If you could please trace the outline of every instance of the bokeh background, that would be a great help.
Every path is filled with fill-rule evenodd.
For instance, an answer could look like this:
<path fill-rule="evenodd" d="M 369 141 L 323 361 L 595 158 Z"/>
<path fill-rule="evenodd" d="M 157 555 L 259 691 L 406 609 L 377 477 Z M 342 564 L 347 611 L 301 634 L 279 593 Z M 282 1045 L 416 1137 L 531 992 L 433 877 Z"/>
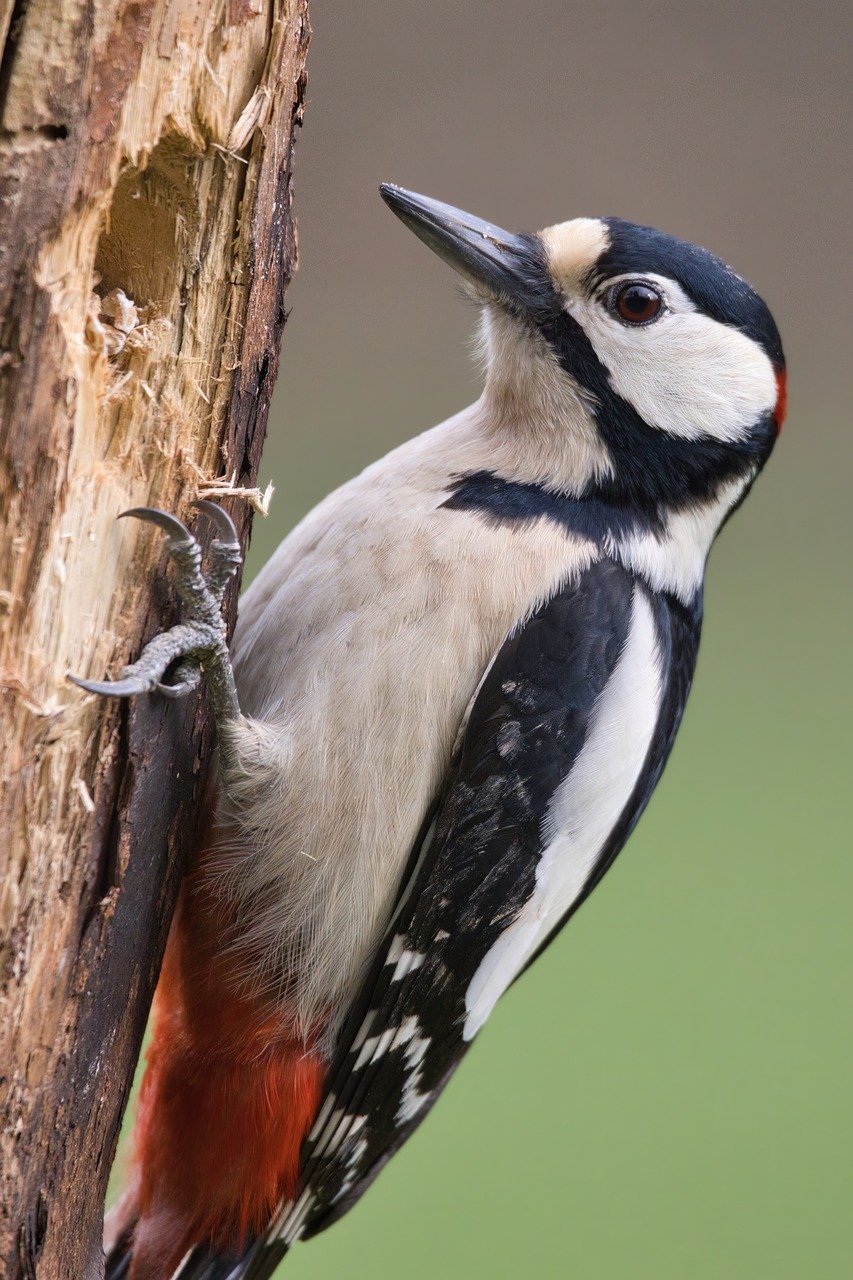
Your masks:
<path fill-rule="evenodd" d="M 548 953 L 503 1001 L 436 1109 L 352 1214 L 325 1235 L 293 1251 L 281 1271 L 292 1280 L 571 1277 L 575 1280 L 837 1280 L 851 1276 L 851 1086 L 851 801 L 850 376 L 851 371 L 849 6 L 748 0 L 488 3 L 484 0 L 314 0 L 307 114 L 295 171 L 301 254 L 263 471 L 278 487 L 269 518 L 256 523 L 249 575 L 315 501 L 396 443 L 446 417 L 479 393 L 467 343 L 475 320 L 446 270 L 380 203 L 376 185 L 387 179 L 446 200 L 514 229 L 531 229 L 580 214 L 620 214 L 700 241 L 732 263 L 767 297 L 782 331 L 790 368 L 790 417 L 774 459 L 713 553 L 698 679 L 672 761 L 641 825 L 612 873 Z"/>

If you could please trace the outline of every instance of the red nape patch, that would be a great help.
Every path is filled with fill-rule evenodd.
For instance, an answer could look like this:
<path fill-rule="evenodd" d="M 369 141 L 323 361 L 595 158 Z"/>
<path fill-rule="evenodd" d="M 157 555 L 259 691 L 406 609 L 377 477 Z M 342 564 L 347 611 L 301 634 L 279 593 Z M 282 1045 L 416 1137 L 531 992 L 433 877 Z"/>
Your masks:
<path fill-rule="evenodd" d="M 782 427 L 787 415 L 787 373 L 785 369 L 776 370 L 777 398 L 774 410 L 774 418 L 776 423 L 777 435 L 781 432 Z"/>

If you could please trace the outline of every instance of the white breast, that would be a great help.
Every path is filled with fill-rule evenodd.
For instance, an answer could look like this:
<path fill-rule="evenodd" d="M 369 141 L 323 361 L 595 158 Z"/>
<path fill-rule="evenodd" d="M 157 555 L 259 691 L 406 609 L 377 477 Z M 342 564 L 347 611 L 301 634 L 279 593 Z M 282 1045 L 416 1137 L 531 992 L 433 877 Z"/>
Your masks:
<path fill-rule="evenodd" d="M 233 740 L 234 776 L 228 776 L 224 837 L 207 870 L 214 890 L 224 894 L 238 922 L 231 969 L 248 988 L 262 990 L 284 971 L 291 983 L 287 998 L 303 1030 L 325 1020 L 330 1040 L 385 925 L 422 820 L 444 776 L 461 721 L 486 667 L 511 628 L 588 565 L 594 550 L 547 521 L 501 527 L 470 512 L 442 508 L 453 474 L 487 467 L 490 454 L 465 414 L 391 454 L 327 500 L 287 539 L 243 599 L 233 649 L 238 694 L 246 716 Z"/>
<path fill-rule="evenodd" d="M 631 796 L 651 744 L 661 702 L 663 675 L 654 621 L 647 597 L 641 587 L 635 587 L 629 633 L 613 674 L 596 702 L 587 738 L 567 778 L 555 792 L 542 825 L 543 852 L 537 867 L 534 892 L 516 919 L 487 953 L 474 975 L 467 992 L 464 1038 L 470 1041 L 483 1024 L 499 998 L 579 896 L 608 837 Z"/>

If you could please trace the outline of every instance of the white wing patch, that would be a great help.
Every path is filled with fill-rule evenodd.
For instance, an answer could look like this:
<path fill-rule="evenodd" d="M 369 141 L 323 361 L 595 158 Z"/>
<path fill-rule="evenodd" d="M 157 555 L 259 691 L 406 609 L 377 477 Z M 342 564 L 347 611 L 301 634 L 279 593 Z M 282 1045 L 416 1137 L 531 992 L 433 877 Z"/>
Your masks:
<path fill-rule="evenodd" d="M 580 895 L 606 841 L 633 792 L 651 744 L 661 703 L 662 675 L 654 619 L 645 593 L 635 586 L 629 632 L 617 665 L 596 703 L 588 735 L 567 779 L 556 790 L 542 825 L 543 853 L 537 867 L 535 890 L 516 919 L 489 950 L 476 971 L 467 990 L 463 1039 L 471 1040 L 489 1016 L 497 1000 Z"/>
<path fill-rule="evenodd" d="M 430 1044 L 430 1039 L 420 1034 L 421 1029 L 417 1017 L 409 1016 L 400 1028 L 401 1032 L 405 1031 L 406 1048 L 405 1053 L 407 1076 L 404 1086 L 402 1100 L 396 1116 L 396 1123 L 401 1124 L 406 1123 L 416 1115 L 429 1100 L 431 1095 L 419 1089 L 422 1071 L 421 1066 L 425 1054 Z"/>
<path fill-rule="evenodd" d="M 402 980 L 407 974 L 421 966 L 426 958 L 423 953 L 408 949 L 405 944 L 405 938 L 399 934 L 394 936 L 385 961 L 385 965 L 394 964 L 395 966 L 391 981 L 396 982 Z"/>

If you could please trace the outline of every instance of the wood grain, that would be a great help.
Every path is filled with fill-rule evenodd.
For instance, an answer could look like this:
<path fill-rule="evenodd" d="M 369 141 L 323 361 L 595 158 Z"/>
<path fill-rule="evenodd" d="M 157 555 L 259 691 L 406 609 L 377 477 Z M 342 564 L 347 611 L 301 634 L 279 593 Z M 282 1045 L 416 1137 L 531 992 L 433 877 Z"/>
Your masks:
<path fill-rule="evenodd" d="M 0 9 L 0 812 L 0 1264 L 4 1277 L 75 1278 L 101 1272 L 100 1223 L 106 1184 L 183 866 L 201 820 L 212 740 L 205 700 L 102 703 L 73 689 L 65 674 L 114 675 L 175 612 L 156 531 L 114 518 L 124 508 L 151 503 L 195 521 L 190 503 L 210 486 L 250 490 L 255 484 L 284 321 L 284 293 L 296 260 L 290 189 L 294 133 L 301 119 L 308 24 L 305 0 L 4 0 Z M 246 540 L 252 510 L 240 492 L 224 499 Z M 233 623 L 236 585 L 227 605 Z"/>

